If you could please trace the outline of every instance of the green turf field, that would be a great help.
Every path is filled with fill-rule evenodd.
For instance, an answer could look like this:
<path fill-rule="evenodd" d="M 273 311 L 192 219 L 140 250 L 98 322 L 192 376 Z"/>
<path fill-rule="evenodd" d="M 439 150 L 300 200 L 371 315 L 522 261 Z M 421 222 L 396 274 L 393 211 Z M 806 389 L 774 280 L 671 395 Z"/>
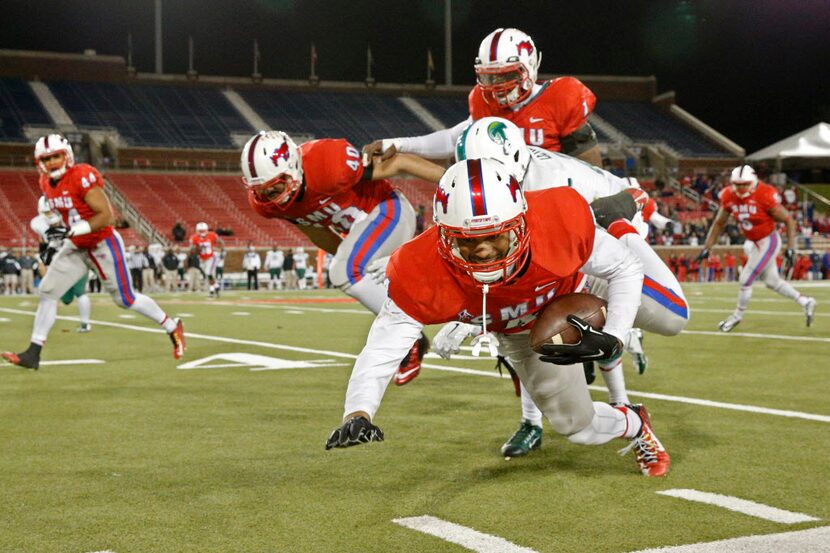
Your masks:
<path fill-rule="evenodd" d="M 140 316 L 116 308 L 105 295 L 93 299 L 93 332 L 75 334 L 76 320 L 59 319 L 44 351 L 43 361 L 80 360 L 69 364 L 43 364 L 38 372 L 0 364 L 0 552 L 462 552 L 470 549 L 396 523 L 395 519 L 429 516 L 507 541 L 479 551 L 622 553 L 652 548 L 795 531 L 828 525 L 830 511 L 830 286 L 803 289 L 820 300 L 815 324 L 808 330 L 798 306 L 757 286 L 747 316 L 731 335 L 718 333 L 715 325 L 733 309 L 737 285 L 686 285 L 693 315 L 687 333 L 673 339 L 648 335 L 645 343 L 651 365 L 642 377 L 627 365 L 626 376 L 632 399 L 648 404 L 656 431 L 673 458 L 669 478 L 651 480 L 640 475 L 632 456 L 617 456 L 622 440 L 599 447 L 578 447 L 547 431 L 541 451 L 506 462 L 497 453 L 517 424 L 520 410 L 509 379 L 492 378 L 492 360 L 430 359 L 420 377 L 405 387 L 390 387 L 375 422 L 386 432 L 386 442 L 325 452 L 324 441 L 341 419 L 344 393 L 353 358 L 360 351 L 372 318 L 356 303 L 308 301 L 345 298 L 337 292 L 227 294 L 217 301 L 194 295 L 156 296 L 163 308 L 184 318 L 189 347 L 185 359 L 174 361 L 168 338 Z M 791 525 L 655 492 L 686 488 L 743 499 L 821 519 Z M 0 299 L 0 349 L 20 350 L 27 345 L 37 299 L 4 297 Z M 484 374 L 445 371 L 436 367 L 469 368 Z M 60 316 L 76 317 L 75 305 L 60 308 Z M 595 387 L 594 397 L 603 400 L 607 394 Z M 644 399 L 637 392 L 662 395 Z"/>

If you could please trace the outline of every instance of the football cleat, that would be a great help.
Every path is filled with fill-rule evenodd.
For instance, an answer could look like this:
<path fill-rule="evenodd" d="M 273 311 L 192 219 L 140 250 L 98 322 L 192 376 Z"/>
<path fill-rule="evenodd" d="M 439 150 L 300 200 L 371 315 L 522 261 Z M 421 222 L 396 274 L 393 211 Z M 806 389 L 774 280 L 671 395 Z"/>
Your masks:
<path fill-rule="evenodd" d="M 429 349 L 430 342 L 426 336 L 422 333 L 420 337 L 415 343 L 402 361 L 394 378 L 395 385 L 403 386 L 417 377 L 420 373 L 422 360 Z"/>
<path fill-rule="evenodd" d="M 723 332 L 729 332 L 736 326 L 741 322 L 741 318 L 737 316 L 733 313 L 725 320 L 718 323 L 719 329 Z"/>
<path fill-rule="evenodd" d="M 815 298 L 809 297 L 807 301 L 803 307 L 805 313 L 806 319 L 806 326 L 810 327 L 813 321 L 817 302 Z"/>
<path fill-rule="evenodd" d="M 522 420 L 516 432 L 505 442 L 501 448 L 501 454 L 508 460 L 514 457 L 525 456 L 533 450 L 540 448 L 541 444 L 543 429 L 526 420 Z"/>
<path fill-rule="evenodd" d="M 630 354 L 639 374 L 644 374 L 648 366 L 648 359 L 643 348 L 644 335 L 642 330 L 637 328 L 632 328 L 627 337 L 625 345 L 625 349 Z"/>
<path fill-rule="evenodd" d="M 87 333 L 91 331 L 91 324 L 89 323 L 82 323 L 76 328 L 76 332 L 81 333 Z"/>
<path fill-rule="evenodd" d="M 170 338 L 173 344 L 173 355 L 175 359 L 180 359 L 183 355 L 186 349 L 186 343 L 183 328 L 183 324 L 180 319 L 176 319 L 176 326 L 173 331 L 169 333 Z"/>
<path fill-rule="evenodd" d="M 2 357 L 11 363 L 18 366 L 29 369 L 36 370 L 39 368 L 39 355 L 28 350 L 18 354 L 11 352 L 2 352 Z"/>
<path fill-rule="evenodd" d="M 644 405 L 640 404 L 633 404 L 614 407 L 624 413 L 629 409 L 635 412 L 641 420 L 642 425 L 638 434 L 632 439 L 630 444 L 618 452 L 623 456 L 633 449 L 635 453 L 635 459 L 642 473 L 649 477 L 659 477 L 664 476 L 668 473 L 670 466 L 670 457 L 652 429 L 649 415 Z"/>

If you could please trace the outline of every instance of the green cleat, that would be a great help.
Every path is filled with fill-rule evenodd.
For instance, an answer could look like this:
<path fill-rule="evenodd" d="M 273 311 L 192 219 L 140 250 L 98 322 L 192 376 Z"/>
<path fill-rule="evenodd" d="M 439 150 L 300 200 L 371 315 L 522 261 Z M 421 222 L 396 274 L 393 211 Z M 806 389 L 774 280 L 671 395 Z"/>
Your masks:
<path fill-rule="evenodd" d="M 517 430 L 501 448 L 501 454 L 507 459 L 527 455 L 532 450 L 537 449 L 541 446 L 542 432 L 542 428 L 533 424 L 526 420 L 522 420 Z"/>

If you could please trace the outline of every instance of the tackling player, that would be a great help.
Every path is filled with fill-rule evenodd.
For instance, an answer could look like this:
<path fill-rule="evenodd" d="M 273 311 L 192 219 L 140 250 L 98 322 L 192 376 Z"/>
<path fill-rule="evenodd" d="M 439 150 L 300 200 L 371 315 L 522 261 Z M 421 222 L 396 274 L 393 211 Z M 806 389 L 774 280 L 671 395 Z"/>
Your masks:
<path fill-rule="evenodd" d="M 64 226 L 50 228 L 45 232 L 50 239 L 66 239 L 52 261 L 38 289 L 40 298 L 29 348 L 21 353 L 3 352 L 2 357 L 19 366 L 34 369 L 39 367 L 41 350 L 56 319 L 58 299 L 92 269 L 98 274 L 105 288 L 119 307 L 132 309 L 156 322 L 166 330 L 173 344 L 173 357 L 179 359 L 186 349 L 182 321 L 169 318 L 153 299 L 133 291 L 128 270 L 124 261 L 123 241 L 113 226 L 115 216 L 104 190 L 104 180 L 98 170 L 87 164 L 75 164 L 72 149 L 68 141 L 61 135 L 51 134 L 38 139 L 35 148 L 35 162 L 40 174 L 39 186 L 51 210 L 59 214 Z"/>
<path fill-rule="evenodd" d="M 639 468 L 647 477 L 667 474 L 671 460 L 651 429 L 647 411 L 641 405 L 612 405 L 591 401 L 581 363 L 587 360 L 616 358 L 622 353 L 622 340 L 630 329 L 640 303 L 644 269 L 639 260 L 595 223 L 589 204 L 570 188 L 556 188 L 523 194 L 521 186 L 503 163 L 490 159 L 460 161 L 448 169 L 438 185 L 434 201 L 435 226 L 397 249 L 388 264 L 389 298 L 370 329 L 367 344 L 356 361 L 346 394 L 344 424 L 332 433 L 325 447 L 345 447 L 383 439 L 383 432 L 371 422 L 400 358 L 423 326 L 459 320 L 483 326 L 483 334 L 476 338 L 476 347 L 487 345 L 495 358 L 499 349 L 511 358 L 522 381 L 555 430 L 576 444 L 599 445 L 617 437 L 632 439 L 628 449 L 635 449 Z M 578 345 L 545 345 L 545 355 L 536 354 L 529 346 L 529 333 L 537 314 L 557 296 L 581 290 L 586 274 L 609 281 L 607 321 L 603 329 L 596 329 L 576 317 L 568 320 L 583 335 Z"/>
<path fill-rule="evenodd" d="M 197 248 L 199 255 L 201 269 L 208 281 L 209 289 L 209 297 L 219 297 L 219 286 L 217 282 L 217 270 L 219 261 L 217 247 L 224 248 L 224 242 L 214 231 L 210 231 L 206 222 L 199 222 L 196 226 L 196 233 L 191 236 L 189 240 L 191 246 Z"/>
<path fill-rule="evenodd" d="M 374 313 L 378 313 L 386 298 L 384 285 L 364 276 L 371 261 L 388 255 L 415 234 L 415 214 L 407 199 L 384 178 L 400 170 L 395 164 L 376 169 L 373 165 L 363 166 L 358 150 L 344 139 L 313 140 L 297 146 L 286 133 L 278 131 L 261 131 L 246 143 L 241 156 L 241 168 L 250 206 L 263 217 L 284 219 L 294 224 L 318 247 L 334 255 L 329 268 L 329 278 L 333 285 L 356 299 Z M 402 362 L 395 381 L 399 385 L 405 384 L 417 376 L 429 343 L 425 335 L 421 334 L 410 345 L 410 353 Z M 403 155 L 398 165 L 408 158 Z"/>
<path fill-rule="evenodd" d="M 596 134 L 588 122 L 588 117 L 595 107 L 596 97 L 584 84 L 574 77 L 562 77 L 541 83 L 536 82 L 541 56 L 530 36 L 515 28 L 498 28 L 481 41 L 475 64 L 477 84 L 471 91 L 468 98 L 469 118 L 451 128 L 418 137 L 394 138 L 375 141 L 363 148 L 368 157 L 382 152 L 384 160 L 398 152 L 413 153 L 429 159 L 446 159 L 452 157 L 458 137 L 474 121 L 491 115 L 510 120 L 522 129 L 527 144 L 572 155 L 597 166 L 602 165 Z"/>
<path fill-rule="evenodd" d="M 801 294 L 779 275 L 776 258 L 781 248 L 781 238 L 776 228 L 776 223 L 784 223 L 787 228 L 787 246 L 785 257 L 791 267 L 794 262 L 796 243 L 795 231 L 796 223 L 781 203 L 781 197 L 773 186 L 760 182 L 753 168 L 747 164 L 734 168 L 730 177 L 731 186 L 724 188 L 719 195 L 721 204 L 705 240 L 703 249 L 697 257 L 698 262 L 705 260 L 722 232 L 730 216 L 734 217 L 746 239 L 743 247 L 748 258 L 741 271 L 739 281 L 741 286 L 735 311 L 718 325 L 721 331 L 728 332 L 740 323 L 750 300 L 754 281 L 760 278 L 768 288 L 785 297 L 795 300 L 804 310 L 808 328 L 812 323 L 817 303 L 815 299 Z"/>

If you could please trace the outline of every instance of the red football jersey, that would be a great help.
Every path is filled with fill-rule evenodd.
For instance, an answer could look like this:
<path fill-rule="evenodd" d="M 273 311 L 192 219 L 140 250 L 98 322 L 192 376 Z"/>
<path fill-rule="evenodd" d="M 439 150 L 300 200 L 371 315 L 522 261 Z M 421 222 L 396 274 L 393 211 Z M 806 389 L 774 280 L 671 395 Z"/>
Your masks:
<path fill-rule="evenodd" d="M 363 179 L 364 172 L 360 152 L 345 139 L 323 139 L 306 142 L 300 145 L 305 188 L 285 210 L 273 202 L 260 202 L 250 190 L 248 196 L 249 203 L 256 212 L 265 217 L 286 219 L 300 225 L 309 225 L 319 227 L 332 227 L 336 232 L 347 233 L 355 220 L 367 214 L 379 203 L 389 198 L 393 190 L 390 182 L 386 179 L 368 181 Z"/>
<path fill-rule="evenodd" d="M 199 256 L 201 260 L 208 260 L 214 255 L 218 239 L 218 235 L 213 231 L 208 231 L 204 238 L 197 233 L 192 235 L 189 240 L 192 246 L 196 246 L 199 250 Z"/>
<path fill-rule="evenodd" d="M 69 228 L 75 223 L 81 220 L 89 220 L 95 213 L 92 209 L 83 199 L 91 188 L 104 188 L 104 180 L 99 171 L 89 164 L 76 164 L 68 169 L 64 175 L 57 183 L 53 183 L 47 175 L 40 174 L 39 183 L 41 191 L 45 195 L 52 210 L 60 215 L 65 226 Z M 113 235 L 113 226 L 107 226 L 94 232 L 69 239 L 79 248 L 93 248 L 101 241 Z"/>
<path fill-rule="evenodd" d="M 724 188 L 720 194 L 721 207 L 737 220 L 742 232 L 748 240 L 757 241 L 769 236 L 775 229 L 776 224 L 770 212 L 775 206 L 781 204 L 781 198 L 775 187 L 760 181 L 755 190 L 747 198 L 739 198 L 731 187 Z"/>
<path fill-rule="evenodd" d="M 588 203 L 573 189 L 562 187 L 527 193 L 528 210 L 526 220 L 530 241 L 530 259 L 522 274 L 506 285 L 492 287 L 487 295 L 487 324 L 490 331 L 514 333 L 532 329 L 537 313 L 556 296 L 574 292 L 584 277 L 579 271 L 592 253 L 595 230 L 594 222 Z M 459 320 L 467 323 L 482 324 L 482 292 L 468 274 L 456 268 L 440 255 L 438 248 L 438 227 L 434 226 L 403 245 L 393 254 L 387 269 L 389 297 L 408 315 L 426 325 Z"/>
<path fill-rule="evenodd" d="M 515 112 L 509 108 L 504 109 L 486 104 L 479 85 L 473 88 L 468 98 L 470 116 L 475 120 L 490 116 L 496 116 L 510 120 L 523 130 L 527 144 L 553 151 L 561 151 L 560 137 L 569 135 L 585 124 L 596 103 L 596 96 L 581 81 L 572 77 L 561 77 L 544 83 L 540 92 L 528 103 Z"/>

